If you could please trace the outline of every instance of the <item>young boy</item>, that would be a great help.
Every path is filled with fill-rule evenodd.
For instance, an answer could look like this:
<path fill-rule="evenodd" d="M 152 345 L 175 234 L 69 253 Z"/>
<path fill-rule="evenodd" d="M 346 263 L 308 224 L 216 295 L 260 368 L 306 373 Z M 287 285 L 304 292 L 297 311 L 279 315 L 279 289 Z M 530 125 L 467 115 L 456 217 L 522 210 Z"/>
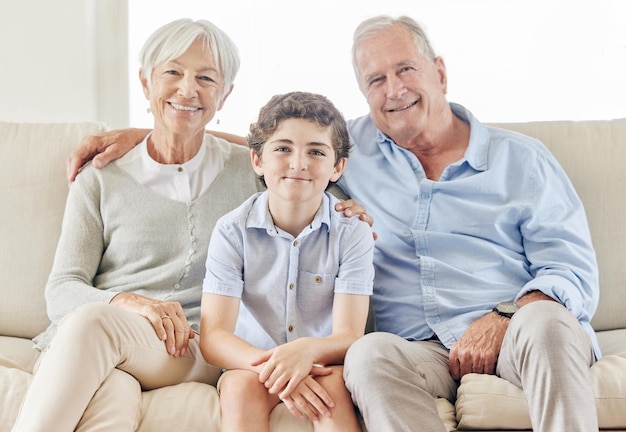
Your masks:
<path fill-rule="evenodd" d="M 350 149 L 349 137 L 343 116 L 324 96 L 302 92 L 296 92 L 274 97 L 261 109 L 257 123 L 251 125 L 248 141 L 254 170 L 266 183 L 267 191 L 255 195 L 218 221 L 210 242 L 203 290 L 200 344 L 205 361 L 225 369 L 219 384 L 223 431 L 269 431 L 269 414 L 281 400 L 296 417 L 307 417 L 313 421 L 315 431 L 360 431 L 351 398 L 344 385 L 341 365 L 349 345 L 364 333 L 373 281 L 373 236 L 370 226 L 356 218 L 348 218 L 333 210 L 337 199 L 325 191 L 330 182 L 336 182 L 343 172 Z"/>

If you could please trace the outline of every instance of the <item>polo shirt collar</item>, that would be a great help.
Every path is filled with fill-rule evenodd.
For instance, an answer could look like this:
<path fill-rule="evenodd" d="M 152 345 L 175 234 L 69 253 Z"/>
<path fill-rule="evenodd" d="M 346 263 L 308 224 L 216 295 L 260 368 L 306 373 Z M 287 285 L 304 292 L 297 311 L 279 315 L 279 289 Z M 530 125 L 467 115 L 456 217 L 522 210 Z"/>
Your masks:
<path fill-rule="evenodd" d="M 257 198 L 252 204 L 246 223 L 246 228 L 254 228 L 265 229 L 269 235 L 276 236 L 279 232 L 274 224 L 270 211 L 268 206 L 269 194 L 267 190 L 259 194 Z M 304 229 L 300 236 L 319 229 L 325 224 L 327 231 L 330 227 L 330 211 L 335 211 L 330 206 L 330 201 L 327 193 L 323 193 L 322 202 L 314 217 L 309 227 Z"/>

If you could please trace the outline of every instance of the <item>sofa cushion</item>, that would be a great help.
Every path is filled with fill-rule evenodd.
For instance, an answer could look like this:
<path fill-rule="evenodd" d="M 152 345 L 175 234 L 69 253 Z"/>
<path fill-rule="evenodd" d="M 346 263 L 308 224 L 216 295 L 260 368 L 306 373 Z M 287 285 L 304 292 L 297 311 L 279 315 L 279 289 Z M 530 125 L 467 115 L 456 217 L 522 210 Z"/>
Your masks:
<path fill-rule="evenodd" d="M 509 382 L 493 375 L 475 374 L 468 374 L 462 378 L 457 394 L 456 409 L 456 415 L 459 429 L 517 429 L 526 430 L 531 428 L 527 402 L 522 390 Z M 591 367 L 591 372 L 598 413 L 599 428 L 618 428 L 624 426 L 626 417 L 626 353 L 618 355 L 607 355 Z"/>
<path fill-rule="evenodd" d="M 14 368 L 19 369 L 25 372 L 31 373 L 38 358 L 40 353 L 34 346 L 31 340 L 23 338 L 4 336 L 0 336 L 0 367 Z"/>
<path fill-rule="evenodd" d="M 206 384 L 191 382 L 144 392 L 141 420 L 138 431 L 155 432 L 161 431 L 166 432 L 176 430 L 192 432 L 196 431 L 219 430 L 220 418 L 219 396 L 215 387 Z M 313 432 L 312 423 L 306 420 L 296 418 L 281 404 L 272 411 L 270 418 L 270 424 L 272 432 Z M 201 411 L 196 409 L 189 409 L 189 407 L 202 407 Z"/>
<path fill-rule="evenodd" d="M 71 150 L 78 145 L 84 136 L 106 130 L 102 123 L 79 123 L 39 124 L 0 122 L 0 239 L 0 283 L 4 287 L 0 309 L 0 335 L 32 338 L 45 329 L 48 323 L 43 292 L 58 239 L 68 186 L 65 181 L 65 161 Z"/>
<path fill-rule="evenodd" d="M 191 432 L 196 431 L 219 430 L 220 418 L 219 396 L 215 387 L 205 384 L 191 382 L 149 391 L 143 393 L 141 421 L 138 430 L 153 432 L 178 430 Z M 272 432 L 314 432 L 312 423 L 304 419 L 299 419 L 293 416 L 284 405 L 280 404 L 272 412 L 270 418 L 270 428 Z M 437 398 L 436 403 L 438 411 L 448 431 L 456 430 L 456 422 L 453 405 L 444 398 Z M 202 411 L 186 409 L 188 407 L 202 407 Z M 363 431 L 367 432 L 363 424 L 362 425 Z"/>
<path fill-rule="evenodd" d="M 0 431 L 10 431 L 18 415 L 20 406 L 32 379 L 32 375 L 19 369 L 0 366 L 0 401 Z"/>

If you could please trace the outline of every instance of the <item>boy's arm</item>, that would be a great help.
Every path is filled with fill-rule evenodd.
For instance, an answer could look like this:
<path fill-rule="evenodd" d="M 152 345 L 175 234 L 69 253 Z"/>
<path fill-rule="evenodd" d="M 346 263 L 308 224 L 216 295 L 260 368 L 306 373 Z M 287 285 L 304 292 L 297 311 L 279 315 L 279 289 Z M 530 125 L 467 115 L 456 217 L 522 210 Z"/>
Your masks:
<path fill-rule="evenodd" d="M 200 344 L 201 351 L 205 360 L 209 363 L 225 369 L 243 369 L 258 372 L 259 367 L 251 367 L 251 359 L 260 356 L 264 351 L 253 346 L 234 334 L 239 311 L 240 299 L 235 297 L 209 293 L 203 293 L 201 305 Z"/>
<path fill-rule="evenodd" d="M 281 399 L 287 397 L 306 376 L 310 374 L 315 365 L 325 365 L 342 364 L 348 348 L 356 339 L 364 334 L 369 305 L 369 296 L 365 295 L 343 294 L 335 294 L 333 304 L 333 331 L 331 335 L 323 338 L 304 337 L 279 346 L 268 351 L 257 357 L 253 364 L 263 366 L 259 378 L 266 386 L 271 394 L 278 394 Z"/>

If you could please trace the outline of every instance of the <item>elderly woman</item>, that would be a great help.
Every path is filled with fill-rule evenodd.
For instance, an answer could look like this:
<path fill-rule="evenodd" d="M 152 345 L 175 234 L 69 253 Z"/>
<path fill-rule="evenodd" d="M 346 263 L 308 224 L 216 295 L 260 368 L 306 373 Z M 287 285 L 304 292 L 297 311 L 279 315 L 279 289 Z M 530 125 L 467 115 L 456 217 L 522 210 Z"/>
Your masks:
<path fill-rule="evenodd" d="M 13 431 L 136 430 L 142 389 L 152 389 L 188 381 L 214 384 L 221 371 L 203 361 L 196 333 L 199 324 L 201 291 L 208 243 L 215 221 L 261 188 L 250 166 L 248 150 L 205 133 L 205 127 L 225 102 L 240 64 L 236 47 L 224 32 L 207 21 L 177 20 L 160 28 L 149 37 L 141 52 L 140 81 L 154 117 L 154 131 L 128 154 L 101 170 L 86 167 L 72 186 L 68 198 L 61 237 L 46 291 L 50 327 L 35 339 L 36 347 L 45 350 Z"/>

